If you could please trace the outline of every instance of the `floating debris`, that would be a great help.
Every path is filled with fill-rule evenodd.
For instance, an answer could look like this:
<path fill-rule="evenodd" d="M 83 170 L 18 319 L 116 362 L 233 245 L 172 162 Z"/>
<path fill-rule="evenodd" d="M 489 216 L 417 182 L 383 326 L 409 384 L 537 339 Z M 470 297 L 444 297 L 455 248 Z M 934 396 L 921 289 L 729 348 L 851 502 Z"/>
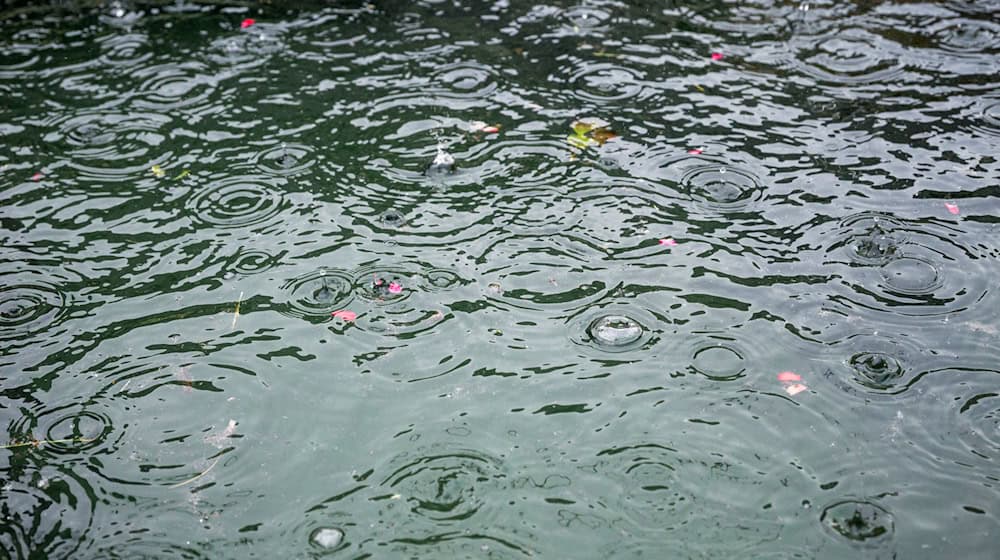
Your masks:
<path fill-rule="evenodd" d="M 241 291 L 240 295 L 235 307 L 232 320 L 231 326 L 231 330 L 235 329 L 236 324 L 239 316 L 240 307 L 244 294 L 245 293 Z"/>
<path fill-rule="evenodd" d="M 34 440 L 18 442 L 16 441 L 8 443 L 9 444 L 0 445 L 0 449 L 9 449 L 23 447 L 33 447 L 38 448 L 46 444 L 73 443 L 87 443 L 96 441 L 96 438 L 88 438 L 76 437 L 76 438 L 45 440 Z"/>
<path fill-rule="evenodd" d="M 371 287 L 374 294 L 379 297 L 385 297 L 388 295 L 397 295 L 403 292 L 403 285 L 397 278 L 387 281 L 383 278 L 375 278 L 372 283 Z"/>
<path fill-rule="evenodd" d="M 357 317 L 357 313 L 349 310 L 338 310 L 331 313 L 331 316 L 335 318 L 340 319 L 346 322 L 351 322 L 355 321 Z"/>
<path fill-rule="evenodd" d="M 236 431 L 237 423 L 234 419 L 230 419 L 226 427 L 217 433 L 205 437 L 204 441 L 218 448 L 222 448 L 226 442 Z"/>
<path fill-rule="evenodd" d="M 169 488 L 173 489 L 181 487 L 191 483 L 201 478 L 214 468 L 221 458 L 222 457 L 217 457 L 213 462 L 206 470 L 193 477 L 179 483 L 170 486 Z"/>
<path fill-rule="evenodd" d="M 954 215 L 958 215 L 960 212 L 958 205 L 951 203 L 946 202 L 944 204 L 949 213 L 953 214 Z"/>
<path fill-rule="evenodd" d="M 500 128 L 500 125 L 489 125 L 485 122 L 481 121 L 472 121 L 469 125 L 469 131 L 474 133 L 477 132 L 490 133 L 490 134 L 499 132 Z"/>
<path fill-rule="evenodd" d="M 155 164 L 150 167 L 151 173 L 157 178 L 163 178 L 166 174 L 160 165 Z"/>
<path fill-rule="evenodd" d="M 246 29 L 252 26 L 256 23 L 254 19 L 250 18 L 247 18 L 242 21 L 240 25 L 241 29 Z"/>
<path fill-rule="evenodd" d="M 807 386 L 801 383 L 797 383 L 802 379 L 800 375 L 790 371 L 785 371 L 777 374 L 777 380 L 783 384 L 785 392 L 792 396 L 808 390 Z"/>
<path fill-rule="evenodd" d="M 585 148 L 594 145 L 600 146 L 610 140 L 618 136 L 610 127 L 610 123 L 598 118 L 585 118 L 574 122 L 570 125 L 574 133 L 566 138 L 571 145 L 581 148 Z"/>

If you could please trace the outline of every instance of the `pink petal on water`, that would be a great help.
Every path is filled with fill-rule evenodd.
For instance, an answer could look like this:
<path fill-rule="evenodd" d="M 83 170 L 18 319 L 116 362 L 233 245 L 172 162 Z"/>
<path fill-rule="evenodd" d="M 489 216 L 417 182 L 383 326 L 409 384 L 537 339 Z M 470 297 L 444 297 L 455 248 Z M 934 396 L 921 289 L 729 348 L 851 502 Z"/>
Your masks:
<path fill-rule="evenodd" d="M 41 180 L 44 177 L 42 173 L 38 172 L 39 173 L 36 173 L 31 176 L 31 180 L 36 182 Z"/>
<path fill-rule="evenodd" d="M 790 396 L 794 396 L 808 389 L 805 385 L 796 383 L 796 384 L 787 385 L 784 389 Z"/>
<path fill-rule="evenodd" d="M 945 206 L 948 211 L 949 212 L 954 215 L 958 215 L 960 212 L 958 205 L 945 202 Z"/>
<path fill-rule="evenodd" d="M 388 287 L 388 291 L 393 294 L 398 294 L 403 291 L 403 287 L 400 283 L 394 282 L 390 282 Z"/>
<path fill-rule="evenodd" d="M 703 150 L 697 148 L 693 148 L 688 150 L 688 153 L 691 154 L 695 155 L 699 155 L 703 153 Z"/>
<path fill-rule="evenodd" d="M 254 25 L 255 24 L 255 20 L 251 18 L 245 18 L 241 23 L 241 29 L 245 29 L 250 27 Z"/>
<path fill-rule="evenodd" d="M 717 61 L 722 60 L 724 56 L 723 55 L 722 53 L 716 52 L 712 52 L 711 55 L 712 60 Z"/>
<path fill-rule="evenodd" d="M 671 238 L 663 238 L 658 241 L 659 245 L 671 247 L 677 246 L 678 243 L 673 239 Z"/>
<path fill-rule="evenodd" d="M 338 310 L 331 313 L 332 317 L 341 319 L 347 322 L 354 322 L 357 316 L 355 312 L 348 310 Z"/>
<path fill-rule="evenodd" d="M 482 131 L 486 133 L 495 133 L 499 132 L 499 127 L 495 126 L 486 126 L 482 128 Z"/>
<path fill-rule="evenodd" d="M 789 371 L 785 371 L 777 374 L 777 379 L 782 382 L 794 382 L 801 381 L 801 376 L 793 372 Z"/>

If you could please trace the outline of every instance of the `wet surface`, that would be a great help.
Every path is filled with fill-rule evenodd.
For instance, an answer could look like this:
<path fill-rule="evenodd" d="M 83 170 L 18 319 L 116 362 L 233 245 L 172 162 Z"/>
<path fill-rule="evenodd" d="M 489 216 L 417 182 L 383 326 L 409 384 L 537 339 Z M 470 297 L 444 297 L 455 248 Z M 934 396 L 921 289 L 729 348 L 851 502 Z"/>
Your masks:
<path fill-rule="evenodd" d="M 1000 200 L 999 3 L 955 0 L 948 2 L 374 2 L 295 8 L 110 3 L 102 8 L 7 7 L 0 18 L 0 421 L 0 549 L 13 558 L 452 558 L 559 558 L 569 549 L 608 558 L 992 558 L 1000 530 L 1000 318 Z"/>

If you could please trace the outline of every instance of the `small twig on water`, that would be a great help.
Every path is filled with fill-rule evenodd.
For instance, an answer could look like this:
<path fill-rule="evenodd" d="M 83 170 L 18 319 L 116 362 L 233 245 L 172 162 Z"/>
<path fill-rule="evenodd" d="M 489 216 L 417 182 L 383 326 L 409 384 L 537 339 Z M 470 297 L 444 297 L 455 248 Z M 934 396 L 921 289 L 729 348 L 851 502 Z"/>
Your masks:
<path fill-rule="evenodd" d="M 68 439 L 44 440 L 35 440 L 24 442 L 18 442 L 0 445 L 0 448 L 6 449 L 31 446 L 38 447 L 45 444 L 70 443 L 85 443 L 95 441 L 96 438 L 70 438 Z"/>
<path fill-rule="evenodd" d="M 241 291 L 239 298 L 236 304 L 234 312 L 231 326 L 231 330 L 235 329 L 236 324 L 239 316 L 240 305 L 244 296 L 244 292 Z"/>
<path fill-rule="evenodd" d="M 206 470 L 195 476 L 189 479 L 171 486 L 168 488 L 174 489 L 186 485 L 195 481 L 199 479 L 211 471 L 221 458 L 222 457 L 217 457 L 213 462 Z"/>

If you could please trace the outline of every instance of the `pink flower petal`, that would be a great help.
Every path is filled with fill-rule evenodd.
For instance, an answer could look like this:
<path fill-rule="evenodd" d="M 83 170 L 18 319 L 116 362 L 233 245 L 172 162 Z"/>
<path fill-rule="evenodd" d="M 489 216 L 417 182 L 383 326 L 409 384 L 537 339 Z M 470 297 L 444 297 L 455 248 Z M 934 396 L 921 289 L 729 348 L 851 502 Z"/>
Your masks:
<path fill-rule="evenodd" d="M 688 150 L 688 153 L 691 154 L 695 155 L 699 155 L 703 153 L 703 150 L 697 148 L 693 148 Z"/>
<path fill-rule="evenodd" d="M 338 310 L 331 313 L 331 316 L 335 318 L 341 319 L 346 322 L 354 322 L 358 315 L 354 312 L 349 310 Z"/>
<path fill-rule="evenodd" d="M 399 283 L 392 281 L 388 287 L 388 291 L 393 294 L 400 294 L 403 290 L 403 286 Z"/>
<path fill-rule="evenodd" d="M 722 60 L 724 57 L 722 53 L 716 52 L 712 52 L 711 55 L 712 60 L 717 61 Z"/>
<path fill-rule="evenodd" d="M 949 212 L 954 215 L 958 215 L 960 212 L 958 205 L 945 202 L 945 206 L 948 211 Z"/>
<path fill-rule="evenodd" d="M 658 240 L 659 245 L 664 246 L 672 247 L 677 246 L 678 243 L 673 239 L 671 238 L 664 238 Z"/>
<path fill-rule="evenodd" d="M 499 132 L 499 127 L 495 126 L 486 126 L 482 128 L 482 131 L 486 133 L 495 133 Z"/>
<path fill-rule="evenodd" d="M 44 177 L 42 173 L 38 172 L 39 173 L 36 173 L 31 176 L 31 180 L 36 182 L 41 180 Z"/>
<path fill-rule="evenodd" d="M 805 385 L 801 384 L 791 384 L 784 388 L 787 393 L 791 396 L 794 396 L 808 389 Z"/>
<path fill-rule="evenodd" d="M 241 23 L 241 29 L 245 29 L 250 27 L 254 25 L 255 24 L 255 20 L 251 18 L 245 18 Z"/>
<path fill-rule="evenodd" d="M 794 382 L 801 381 L 801 376 L 793 372 L 789 371 L 785 371 L 777 374 L 778 381 L 785 382 Z"/>

